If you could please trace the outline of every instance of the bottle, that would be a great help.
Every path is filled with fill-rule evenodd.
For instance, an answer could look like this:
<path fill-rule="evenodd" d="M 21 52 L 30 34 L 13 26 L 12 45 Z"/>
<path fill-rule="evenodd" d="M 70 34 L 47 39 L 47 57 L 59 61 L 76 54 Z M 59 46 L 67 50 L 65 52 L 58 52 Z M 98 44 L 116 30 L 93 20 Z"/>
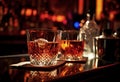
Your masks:
<path fill-rule="evenodd" d="M 89 13 L 85 14 L 87 15 L 87 19 L 85 23 L 82 28 L 80 28 L 81 37 L 85 42 L 85 50 L 87 50 L 87 52 L 94 52 L 93 43 L 93 38 L 99 35 L 99 29 L 97 23 L 95 21 L 95 15 L 93 15 L 92 19 L 89 18 L 91 18 Z"/>

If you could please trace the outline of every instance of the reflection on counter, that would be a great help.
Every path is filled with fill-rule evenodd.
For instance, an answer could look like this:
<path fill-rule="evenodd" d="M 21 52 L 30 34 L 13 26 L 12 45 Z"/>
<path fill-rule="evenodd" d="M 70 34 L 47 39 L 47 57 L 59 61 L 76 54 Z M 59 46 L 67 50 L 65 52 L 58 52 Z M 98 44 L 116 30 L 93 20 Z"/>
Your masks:
<path fill-rule="evenodd" d="M 83 73 L 81 72 L 87 71 L 91 69 L 97 68 L 98 67 L 94 65 L 96 65 L 94 59 L 95 58 L 90 58 L 92 59 L 88 58 L 90 59 L 86 61 L 88 62 L 81 63 L 77 62 L 71 62 L 73 63 L 67 62 L 65 63 L 67 64 L 64 64 L 57 68 L 50 71 L 39 71 L 40 69 L 35 71 L 35 70 L 30 69 L 28 70 L 23 69 L 25 70 L 21 70 L 21 67 L 20 69 L 19 67 L 17 71 L 20 72 L 20 71 L 24 72 L 23 78 L 24 76 L 24 82 L 41 82 L 45 81 L 43 82 L 49 81 L 53 81 L 55 79 L 61 78 L 74 75 L 78 73 Z M 12 70 L 13 74 L 14 72 L 16 69 L 16 68 L 12 68 Z"/>
<path fill-rule="evenodd" d="M 17 69 L 19 68 L 11 68 L 10 65 L 12 64 L 16 64 L 20 62 L 24 62 L 29 61 L 29 57 L 28 54 L 20 54 L 16 55 L 2 56 L 0 56 L 0 64 L 3 66 L 0 66 L 0 82 L 40 82 L 44 81 L 55 82 L 61 79 L 70 79 L 74 80 L 75 78 L 75 76 L 77 76 L 76 79 L 79 80 L 78 77 L 80 77 L 84 79 L 89 77 L 87 75 L 85 78 L 84 73 L 86 74 L 88 71 L 88 75 L 90 70 L 93 70 L 105 65 L 109 65 L 113 63 L 103 61 L 98 59 L 92 58 L 88 58 L 88 61 L 83 63 L 73 62 L 71 63 L 69 62 L 60 66 L 60 67 L 53 69 L 50 71 L 40 71 L 40 69 L 34 70 L 30 70 L 29 68 L 29 70 L 21 68 Z M 79 75 L 81 75 L 82 73 L 83 77 Z"/>
<path fill-rule="evenodd" d="M 46 81 L 44 82 L 48 81 L 51 81 L 58 78 L 61 78 L 74 75 L 75 74 L 85 71 L 86 71 L 87 67 L 87 64 L 86 66 L 83 62 L 83 64 L 77 63 L 66 63 L 66 64 L 54 70 L 50 71 L 33 71 L 27 72 L 24 76 L 24 77 L 26 81 L 24 82 L 35 82 L 33 81 L 37 82 L 41 82 Z M 89 69 L 89 70 L 93 68 L 92 67 L 90 68 Z"/>

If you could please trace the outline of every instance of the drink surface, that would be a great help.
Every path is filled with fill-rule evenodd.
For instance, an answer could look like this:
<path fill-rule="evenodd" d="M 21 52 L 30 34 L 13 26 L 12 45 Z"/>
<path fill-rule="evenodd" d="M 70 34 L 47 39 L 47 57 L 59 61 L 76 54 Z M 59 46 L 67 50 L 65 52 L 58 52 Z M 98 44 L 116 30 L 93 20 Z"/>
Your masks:
<path fill-rule="evenodd" d="M 64 55 L 65 59 L 69 59 L 74 60 L 78 59 L 82 56 L 84 49 L 84 42 L 83 41 L 71 40 L 62 40 L 60 44 L 61 48 L 61 53 Z"/>

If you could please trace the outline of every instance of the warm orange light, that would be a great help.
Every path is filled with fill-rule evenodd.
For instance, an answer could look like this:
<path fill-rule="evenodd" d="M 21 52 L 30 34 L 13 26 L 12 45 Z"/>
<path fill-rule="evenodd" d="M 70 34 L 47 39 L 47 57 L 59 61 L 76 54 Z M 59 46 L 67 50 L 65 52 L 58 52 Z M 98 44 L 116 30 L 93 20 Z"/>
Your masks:
<path fill-rule="evenodd" d="M 79 26 L 81 27 L 85 24 L 82 23 L 81 22 Z"/>
<path fill-rule="evenodd" d="M 30 75 L 29 73 L 25 73 L 24 76 L 24 82 L 26 82 Z"/>
<path fill-rule="evenodd" d="M 61 21 L 65 20 L 65 16 L 59 15 L 58 15 L 56 19 L 57 22 L 63 22 Z"/>
<path fill-rule="evenodd" d="M 79 14 L 83 14 L 84 4 L 84 0 L 79 0 L 78 3 L 78 12 Z"/>
<path fill-rule="evenodd" d="M 48 13 L 41 13 L 40 15 L 40 19 L 43 20 L 47 18 L 48 20 L 49 16 Z"/>
<path fill-rule="evenodd" d="M 36 16 L 37 14 L 37 10 L 35 8 L 33 11 L 33 16 Z"/>
<path fill-rule="evenodd" d="M 65 76 L 66 74 L 69 70 L 66 68 L 65 67 L 64 72 L 63 70 L 60 74 L 60 76 Z"/>
<path fill-rule="evenodd" d="M 114 19 L 115 15 L 117 12 L 116 11 L 112 11 L 111 10 L 109 19 L 112 21 Z"/>
<path fill-rule="evenodd" d="M 114 18 L 114 13 L 110 13 L 110 20 L 113 20 Z"/>
<path fill-rule="evenodd" d="M 27 34 L 26 33 L 26 31 L 25 30 L 21 30 L 20 34 L 23 35 Z"/>
<path fill-rule="evenodd" d="M 80 66 L 79 71 L 83 71 L 84 70 L 83 66 Z"/>
<path fill-rule="evenodd" d="M 66 39 L 65 41 L 62 41 L 61 43 L 61 47 L 64 51 L 65 49 L 66 48 L 70 46 L 70 41 L 69 43 Z"/>
<path fill-rule="evenodd" d="M 100 16 L 102 12 L 103 8 L 103 0 L 96 0 L 96 19 L 99 20 L 101 19 L 101 16 Z"/>
<path fill-rule="evenodd" d="M 27 16 L 31 16 L 32 14 L 32 9 L 26 9 L 25 15 Z"/>
<path fill-rule="evenodd" d="M 53 20 L 51 21 L 56 21 L 56 17 L 57 18 L 54 14 L 51 19 Z"/>
<path fill-rule="evenodd" d="M 24 7 L 21 11 L 21 15 L 24 15 L 25 13 L 25 11 Z"/>

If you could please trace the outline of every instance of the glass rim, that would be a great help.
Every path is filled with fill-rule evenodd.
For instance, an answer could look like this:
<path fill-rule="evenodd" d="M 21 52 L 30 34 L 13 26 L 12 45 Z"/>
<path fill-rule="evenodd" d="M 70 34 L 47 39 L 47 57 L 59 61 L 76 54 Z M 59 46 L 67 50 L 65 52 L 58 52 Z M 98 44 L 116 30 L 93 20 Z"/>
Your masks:
<path fill-rule="evenodd" d="M 49 29 L 37 28 L 29 28 L 25 30 L 27 31 L 31 31 L 34 30 L 32 31 L 37 30 L 40 31 L 38 30 L 45 31 L 63 31 L 61 30 L 55 30 Z"/>

